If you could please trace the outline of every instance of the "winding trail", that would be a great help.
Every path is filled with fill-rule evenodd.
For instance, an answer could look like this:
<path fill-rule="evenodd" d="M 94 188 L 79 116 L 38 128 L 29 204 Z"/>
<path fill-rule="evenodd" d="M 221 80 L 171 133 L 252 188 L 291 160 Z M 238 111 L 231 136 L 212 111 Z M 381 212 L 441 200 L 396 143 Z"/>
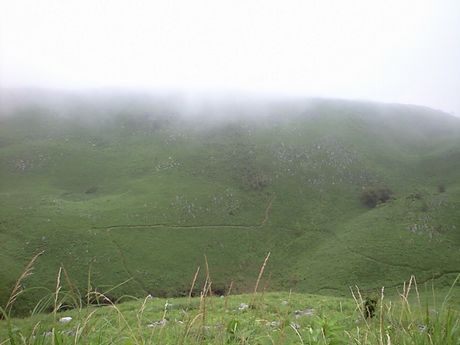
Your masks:
<path fill-rule="evenodd" d="M 362 253 L 349 247 L 335 232 L 326 229 L 318 230 L 319 231 L 325 233 L 334 238 L 342 244 L 344 248 L 352 254 L 373 262 L 380 265 L 384 265 L 392 267 L 401 267 L 406 268 L 412 271 L 418 270 L 419 271 L 423 271 L 426 275 L 429 271 L 432 276 L 421 280 L 417 280 L 417 284 L 423 284 L 429 281 L 439 279 L 446 275 L 453 274 L 460 274 L 460 271 L 456 270 L 448 270 L 440 272 L 434 272 L 430 269 L 423 268 L 417 267 L 402 263 L 400 264 L 387 262 L 376 259 L 368 255 Z M 343 291 L 335 287 L 329 286 L 322 286 L 309 292 L 313 294 L 317 293 L 323 290 Z M 403 282 L 390 285 L 383 285 L 387 288 L 393 288 L 402 286 L 404 284 Z M 375 286 L 367 289 L 375 289 L 380 288 L 383 286 Z M 294 229 L 286 228 L 282 228 L 286 230 L 295 231 Z"/>
<path fill-rule="evenodd" d="M 439 279 L 446 275 L 451 274 L 460 274 L 460 271 L 446 271 L 444 272 L 433 273 L 431 277 L 420 280 L 419 281 L 416 277 L 416 281 L 417 285 L 420 285 L 430 281 Z M 362 291 L 367 290 L 372 290 L 381 289 L 383 286 L 385 289 L 401 287 L 404 285 L 404 282 L 400 282 L 402 283 L 398 283 L 390 285 L 382 285 L 371 287 L 367 287 Z M 327 286 L 322 286 L 308 293 L 314 294 L 318 293 L 323 290 L 331 290 L 340 292 L 344 292 L 342 290 L 335 287 Z"/>
<path fill-rule="evenodd" d="M 143 282 L 134 275 L 129 268 L 126 261 L 126 258 L 123 251 L 118 243 L 112 239 L 111 240 L 113 244 L 116 248 L 118 252 L 123 266 L 127 274 L 141 287 L 144 292 L 149 293 L 145 286 Z"/>
<path fill-rule="evenodd" d="M 416 278 L 416 281 L 418 285 L 426 283 L 426 282 L 439 279 L 446 275 L 451 274 L 460 274 L 460 271 L 455 271 L 451 270 L 449 271 L 433 273 L 431 277 L 421 280 L 417 280 Z M 391 288 L 401 286 L 404 284 L 402 283 L 398 284 L 396 284 L 385 286 L 385 288 Z"/>
<path fill-rule="evenodd" d="M 121 247 L 112 237 L 109 230 L 118 229 L 140 229 L 163 228 L 193 229 L 228 228 L 235 228 L 250 229 L 263 227 L 267 223 L 275 195 L 273 194 L 270 198 L 264 212 L 264 217 L 259 224 L 243 225 L 230 225 L 226 224 L 210 225 L 180 225 L 158 224 L 113 225 L 100 227 L 92 227 L 93 230 L 107 230 L 111 241 L 115 247 L 118 253 L 124 269 L 129 276 L 148 294 L 149 293 L 143 281 L 135 276 L 128 266 L 125 254 Z"/>
<path fill-rule="evenodd" d="M 348 246 L 346 242 L 342 239 L 334 232 L 330 230 L 325 230 L 323 231 L 327 233 L 333 237 L 340 243 L 351 253 L 357 256 L 359 256 L 367 260 L 374 262 L 374 263 L 393 267 L 398 267 L 407 268 L 411 270 L 427 271 L 431 271 L 429 269 L 418 267 L 403 263 L 393 263 L 381 260 L 376 259 L 369 255 L 367 255 Z"/>
<path fill-rule="evenodd" d="M 276 195 L 275 194 L 271 194 L 273 195 L 269 198 L 269 201 L 266 208 L 265 207 L 264 217 L 262 221 L 259 225 L 259 227 L 261 227 L 265 225 L 268 220 L 269 216 L 269 213 L 272 207 L 272 205 Z"/>
<path fill-rule="evenodd" d="M 273 194 L 269 199 L 268 203 L 264 211 L 264 217 L 260 223 L 254 224 L 221 224 L 189 225 L 178 225 L 162 223 L 152 224 L 125 224 L 102 226 L 95 226 L 90 229 L 97 230 L 109 230 L 122 228 L 127 229 L 140 229 L 163 228 L 190 229 L 232 228 L 238 228 L 245 229 L 258 228 L 262 227 L 267 223 L 272 205 L 275 195 Z"/>
<path fill-rule="evenodd" d="M 385 265 L 395 267 L 400 267 L 407 268 L 411 270 L 416 270 L 426 272 L 432 272 L 432 276 L 421 280 L 417 280 L 417 284 L 423 284 L 429 281 L 436 280 L 441 278 L 446 275 L 451 274 L 460 274 L 460 271 L 453 270 L 449 270 L 440 272 L 433 273 L 431 269 L 421 268 L 417 267 L 406 264 L 396 264 L 382 261 L 369 256 L 352 249 L 342 240 L 337 236 L 337 234 L 329 230 L 324 231 L 331 235 L 343 244 L 343 245 L 349 252 L 353 254 L 364 258 L 373 262 L 377 264 Z M 328 286 L 324 286 L 314 290 L 312 293 L 316 293 L 322 290 L 335 290 L 339 291 L 339 289 Z M 405 283 L 398 283 L 390 285 L 384 285 L 385 288 L 393 288 L 402 286 Z M 380 288 L 383 286 L 377 286 L 369 289 L 375 289 Z"/>
<path fill-rule="evenodd" d="M 214 229 L 219 228 L 248 229 L 261 228 L 268 222 L 273 202 L 275 198 L 275 193 L 269 199 L 264 211 L 264 216 L 260 223 L 254 224 L 216 224 L 194 225 L 179 225 L 162 223 L 152 224 L 122 224 L 94 227 L 90 229 L 99 230 L 107 230 L 110 234 L 110 230 L 117 229 L 143 229 L 162 228 L 185 229 Z M 367 260 L 380 265 L 384 265 L 392 267 L 402 267 L 411 270 L 416 270 L 426 272 L 432 272 L 431 270 L 402 263 L 393 263 L 380 260 L 349 247 L 343 239 L 342 239 L 333 231 L 325 229 L 321 229 L 320 231 L 327 234 L 335 239 L 342 244 L 344 248 L 352 254 L 363 258 Z M 149 293 L 143 282 L 134 275 L 128 267 L 124 253 L 120 245 L 112 238 L 111 240 L 118 252 L 124 268 L 128 275 L 133 278 L 146 293 Z M 460 274 L 460 271 L 450 270 L 441 272 L 433 273 L 431 277 L 416 282 L 419 284 L 423 284 L 429 281 L 439 279 L 448 274 Z M 316 293 L 325 290 L 329 290 L 340 291 L 340 289 L 329 286 L 322 286 L 309 293 Z M 384 288 L 392 288 L 402 286 L 403 282 L 398 284 L 388 285 Z M 283 228 L 289 230 L 293 229 Z M 374 288 L 380 288 L 380 286 Z"/>
<path fill-rule="evenodd" d="M 341 244 L 343 248 L 352 254 L 373 262 L 380 265 L 384 265 L 392 267 L 400 267 L 407 268 L 411 270 L 431 271 L 428 269 L 412 266 L 408 264 L 400 263 L 393 263 L 385 261 L 379 260 L 363 253 L 356 250 L 347 245 L 345 241 L 342 239 L 333 231 L 325 229 L 315 230 L 316 232 L 320 232 L 328 235 L 333 238 Z M 293 229 L 283 227 L 282 229 L 292 231 L 296 231 Z M 292 244 L 295 240 L 286 245 L 287 247 Z"/>

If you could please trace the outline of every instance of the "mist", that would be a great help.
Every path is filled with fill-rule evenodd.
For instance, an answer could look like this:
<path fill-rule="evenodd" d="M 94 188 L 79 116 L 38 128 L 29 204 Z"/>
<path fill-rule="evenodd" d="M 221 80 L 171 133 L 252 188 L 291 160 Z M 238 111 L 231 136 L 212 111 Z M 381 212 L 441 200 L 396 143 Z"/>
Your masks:
<path fill-rule="evenodd" d="M 164 101 L 169 98 L 182 107 L 186 105 L 190 113 L 202 112 L 204 98 L 209 109 L 225 95 L 227 105 L 263 98 L 289 98 L 299 99 L 317 97 L 340 98 L 423 105 L 456 115 L 460 115 L 460 4 L 457 0 L 355 1 L 274 1 L 198 1 L 194 2 L 180 1 L 157 2 L 147 1 L 55 1 L 7 0 L 0 3 L 0 87 L 3 93 L 10 89 L 28 90 L 33 94 L 35 89 L 58 89 L 60 97 L 68 98 L 66 91 L 97 97 L 102 93 L 117 95 L 121 92 L 128 94 L 155 94 Z"/>
<path fill-rule="evenodd" d="M 31 89 L 6 89 L 0 95 L 0 118 L 29 115 L 31 116 L 42 115 L 60 120 L 78 120 L 89 125 L 110 121 L 119 116 L 129 117 L 134 119 L 151 121 L 160 119 L 188 125 L 212 127 L 218 125 L 241 121 L 258 122 L 269 119 L 273 121 L 285 117 L 294 118 L 305 113 L 316 103 L 314 99 L 276 94 L 251 93 L 247 92 L 224 92 L 158 91 L 148 91 L 117 89 L 79 90 L 54 90 L 33 88 Z"/>

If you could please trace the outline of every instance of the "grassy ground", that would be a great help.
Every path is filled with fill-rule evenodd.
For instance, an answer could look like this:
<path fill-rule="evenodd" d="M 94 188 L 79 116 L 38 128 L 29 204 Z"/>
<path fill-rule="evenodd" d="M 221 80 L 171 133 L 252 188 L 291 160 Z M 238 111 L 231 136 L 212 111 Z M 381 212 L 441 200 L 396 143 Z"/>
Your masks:
<path fill-rule="evenodd" d="M 260 261 L 269 250 L 272 254 L 267 270 L 270 289 L 349 296 L 348 287 L 357 284 L 367 291 L 376 291 L 382 286 L 396 286 L 413 274 L 422 282 L 433 279 L 439 288 L 447 287 L 460 270 L 460 158 L 460 120 L 420 107 L 319 100 L 307 106 L 279 106 L 264 118 L 251 117 L 216 123 L 212 125 L 166 117 L 151 108 L 113 108 L 106 117 L 93 117 L 91 108 L 75 108 L 73 116 L 63 117 L 56 109 L 25 108 L 0 119 L 0 305 L 4 305 L 17 277 L 33 254 L 43 251 L 32 276 L 23 284 L 33 292 L 21 296 L 15 305 L 16 314 L 28 315 L 40 299 L 53 290 L 58 269 L 64 266 L 73 285 L 82 291 L 86 290 L 89 271 L 93 290 L 104 291 L 119 283 L 126 282 L 109 295 L 115 300 L 125 295 L 142 296 L 149 294 L 162 297 L 187 295 L 190 280 L 198 266 L 204 267 L 204 254 L 209 259 L 215 290 L 224 290 L 232 280 L 235 292 L 248 292 L 253 285 Z M 371 209 L 361 203 L 362 191 L 388 186 L 393 191 L 392 199 Z M 205 278 L 202 271 L 198 278 L 201 283 Z"/>
<path fill-rule="evenodd" d="M 148 296 L 144 299 L 134 300 L 120 304 L 76 309 L 44 315 L 38 314 L 26 319 L 7 319 L 0 322 L 0 344 L 364 344 L 415 344 L 431 344 L 454 345 L 460 344 L 459 298 L 453 295 L 451 290 L 422 292 L 412 279 L 398 297 L 385 295 L 385 291 L 373 296 L 365 295 L 355 286 L 350 293 L 353 298 L 323 296 L 282 292 L 209 297 L 208 285 L 203 286 L 201 297 L 164 299 Z M 376 302 L 372 317 L 366 317 L 365 303 L 373 298 Z M 66 293 L 58 288 L 55 298 L 57 310 Z M 104 296 L 98 295 L 101 301 Z"/>

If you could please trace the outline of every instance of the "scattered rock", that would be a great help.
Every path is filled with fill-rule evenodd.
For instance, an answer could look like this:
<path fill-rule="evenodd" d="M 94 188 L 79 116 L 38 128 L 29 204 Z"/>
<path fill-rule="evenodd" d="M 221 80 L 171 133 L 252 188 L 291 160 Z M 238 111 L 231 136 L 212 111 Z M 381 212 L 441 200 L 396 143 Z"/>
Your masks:
<path fill-rule="evenodd" d="M 279 327 L 281 323 L 279 322 L 281 321 L 273 321 L 268 324 L 270 327 L 277 328 Z"/>
<path fill-rule="evenodd" d="M 59 322 L 63 324 L 70 323 L 68 322 L 72 321 L 72 317 L 63 317 L 59 319 Z"/>
<path fill-rule="evenodd" d="M 306 308 L 308 309 L 300 310 L 296 310 L 294 313 L 295 317 L 297 318 L 307 316 L 309 317 L 314 315 L 315 312 L 314 309 L 310 308 Z"/>
<path fill-rule="evenodd" d="M 296 330 L 299 330 L 300 329 L 300 325 L 297 323 L 290 323 L 290 326 Z"/>
<path fill-rule="evenodd" d="M 421 324 L 419 324 L 418 327 L 419 331 L 422 333 L 427 331 L 427 325 Z"/>
<path fill-rule="evenodd" d="M 161 320 L 148 324 L 147 327 L 149 328 L 162 327 L 166 325 L 168 321 L 165 319 L 161 319 Z"/>
<path fill-rule="evenodd" d="M 239 307 L 238 306 L 238 310 L 242 311 L 248 309 L 249 307 L 249 305 L 245 303 L 241 303 Z"/>

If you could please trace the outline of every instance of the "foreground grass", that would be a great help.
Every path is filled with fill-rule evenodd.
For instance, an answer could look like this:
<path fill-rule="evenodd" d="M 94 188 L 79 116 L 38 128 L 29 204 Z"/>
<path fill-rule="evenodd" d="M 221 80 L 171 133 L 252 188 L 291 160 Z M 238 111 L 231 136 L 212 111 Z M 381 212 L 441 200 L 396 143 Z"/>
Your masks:
<path fill-rule="evenodd" d="M 36 315 L 26 319 L 7 319 L 0 322 L 0 344 L 179 344 L 380 344 L 425 344 L 460 345 L 460 314 L 450 293 L 438 299 L 439 303 L 431 300 L 426 304 L 424 296 L 420 296 L 415 286 L 410 282 L 397 298 L 388 298 L 382 293 L 378 298 L 374 318 L 364 318 L 362 309 L 365 298 L 357 288 L 352 291 L 353 298 L 343 298 L 282 292 L 213 297 L 206 296 L 209 291 L 199 297 L 166 299 L 148 296 L 144 299 L 106 306 L 82 308 L 56 313 Z M 71 321 L 63 323 L 69 316 Z"/>

